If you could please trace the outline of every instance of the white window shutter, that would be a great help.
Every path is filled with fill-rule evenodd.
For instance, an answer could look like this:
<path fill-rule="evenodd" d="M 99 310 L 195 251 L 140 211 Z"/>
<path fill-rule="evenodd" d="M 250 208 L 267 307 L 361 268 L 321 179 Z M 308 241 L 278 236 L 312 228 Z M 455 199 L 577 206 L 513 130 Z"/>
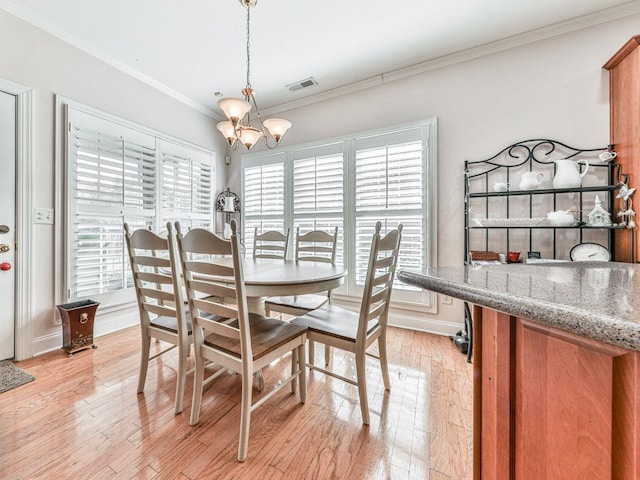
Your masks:
<path fill-rule="evenodd" d="M 90 297 L 107 305 L 133 300 L 132 283 L 122 224 L 128 223 L 132 229 L 147 228 L 161 232 L 165 227 L 156 223 L 158 219 L 185 219 L 189 227 L 196 226 L 211 227 L 213 211 L 212 204 L 213 174 L 212 153 L 179 145 L 151 134 L 69 106 L 67 113 L 69 124 L 67 131 L 67 175 L 65 185 L 67 193 L 67 233 L 66 237 L 67 263 L 65 279 L 66 302 Z M 166 148 L 160 158 L 158 146 L 162 141 L 180 148 L 177 155 L 172 148 Z"/>

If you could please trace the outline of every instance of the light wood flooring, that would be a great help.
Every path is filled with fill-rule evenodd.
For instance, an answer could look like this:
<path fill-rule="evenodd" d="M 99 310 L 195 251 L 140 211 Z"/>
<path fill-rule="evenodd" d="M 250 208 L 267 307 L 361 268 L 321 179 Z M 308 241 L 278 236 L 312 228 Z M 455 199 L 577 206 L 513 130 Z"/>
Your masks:
<path fill-rule="evenodd" d="M 362 426 L 356 387 L 316 372 L 308 374 L 308 397 L 304 406 L 286 388 L 252 414 L 248 459 L 242 465 L 236 461 L 239 424 L 240 379 L 233 374 L 224 375 L 205 392 L 198 426 L 189 426 L 193 375 L 188 376 L 183 414 L 173 415 L 176 357 L 174 350 L 161 361 L 151 361 L 144 395 L 135 394 L 139 360 L 139 330 L 135 327 L 96 339 L 99 349 L 79 352 L 69 359 L 63 351 L 52 352 L 17 364 L 37 377 L 34 382 L 0 395 L 0 479 L 27 479 L 299 479 L 472 479 L 472 368 L 446 337 L 391 328 L 389 332 L 391 391 L 385 393 L 377 360 L 369 358 L 367 372 L 371 426 Z M 353 373 L 356 365 L 349 356 L 338 351 L 332 355 L 331 366 L 340 373 Z M 267 388 L 285 374 L 289 364 L 288 358 L 265 369 Z M 324 349 L 317 347 L 316 362 L 322 362 Z"/>

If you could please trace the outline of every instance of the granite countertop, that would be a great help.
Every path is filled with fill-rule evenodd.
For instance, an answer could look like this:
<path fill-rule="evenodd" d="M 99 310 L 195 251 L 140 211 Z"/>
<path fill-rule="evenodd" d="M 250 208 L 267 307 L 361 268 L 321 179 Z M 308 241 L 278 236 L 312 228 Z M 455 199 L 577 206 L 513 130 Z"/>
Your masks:
<path fill-rule="evenodd" d="M 513 315 L 527 318 L 572 333 L 640 352 L 640 265 L 610 262 L 568 262 L 549 264 L 516 264 L 426 268 L 421 271 L 399 270 L 397 276 L 402 282 Z"/>

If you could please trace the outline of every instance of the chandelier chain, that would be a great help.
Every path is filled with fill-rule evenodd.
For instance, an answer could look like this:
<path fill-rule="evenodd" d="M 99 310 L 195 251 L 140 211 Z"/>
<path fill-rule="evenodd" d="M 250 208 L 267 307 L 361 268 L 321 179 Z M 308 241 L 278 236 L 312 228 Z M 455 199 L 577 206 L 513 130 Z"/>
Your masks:
<path fill-rule="evenodd" d="M 250 14 L 251 6 L 249 1 L 246 5 L 247 11 L 246 38 L 246 56 L 247 60 L 246 65 L 246 84 L 247 88 L 251 89 L 250 74 Z"/>

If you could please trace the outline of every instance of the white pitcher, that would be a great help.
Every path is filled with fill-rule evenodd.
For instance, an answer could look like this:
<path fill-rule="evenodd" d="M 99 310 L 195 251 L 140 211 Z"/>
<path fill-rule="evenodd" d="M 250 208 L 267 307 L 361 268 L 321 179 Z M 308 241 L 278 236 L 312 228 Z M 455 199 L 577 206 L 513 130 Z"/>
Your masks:
<path fill-rule="evenodd" d="M 566 188 L 577 188 L 581 187 L 583 178 L 586 174 L 589 168 L 589 162 L 583 159 L 576 161 L 568 159 L 564 159 L 560 160 L 554 160 L 557 167 L 557 171 L 553 181 L 553 187 L 557 189 Z M 584 170 L 580 174 L 577 165 L 581 163 L 585 165 Z"/>
<path fill-rule="evenodd" d="M 519 190 L 533 190 L 537 188 L 541 183 L 544 178 L 544 174 L 541 172 L 525 172 L 521 174 L 521 180 L 519 186 Z"/>

